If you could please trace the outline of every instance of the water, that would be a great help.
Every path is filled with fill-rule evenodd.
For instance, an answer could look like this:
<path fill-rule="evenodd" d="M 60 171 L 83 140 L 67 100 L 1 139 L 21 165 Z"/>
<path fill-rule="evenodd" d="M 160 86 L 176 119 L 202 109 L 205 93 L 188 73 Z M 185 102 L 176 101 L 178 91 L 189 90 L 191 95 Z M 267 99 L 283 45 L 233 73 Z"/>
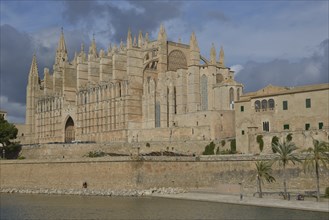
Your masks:
<path fill-rule="evenodd" d="M 139 198 L 135 197 L 108 197 L 86 196 L 52 195 L 9 194 L 0 194 L 0 199 L 0 220 L 13 219 L 109 219 L 162 219 L 166 220 L 173 219 L 276 219 L 324 219 L 328 220 L 328 213 L 283 209 L 219 203 L 170 199 L 146 197 Z"/>

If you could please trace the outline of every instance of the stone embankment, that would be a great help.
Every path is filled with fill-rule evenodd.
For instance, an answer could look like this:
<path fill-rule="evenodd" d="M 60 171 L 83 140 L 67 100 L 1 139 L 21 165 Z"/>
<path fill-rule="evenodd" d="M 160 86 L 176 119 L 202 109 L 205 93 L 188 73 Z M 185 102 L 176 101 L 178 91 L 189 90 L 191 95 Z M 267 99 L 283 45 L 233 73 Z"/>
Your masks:
<path fill-rule="evenodd" d="M 130 197 L 149 196 L 153 194 L 163 195 L 184 193 L 187 191 L 182 188 L 174 188 L 168 187 L 170 188 L 161 187 L 163 188 L 152 188 L 144 190 L 135 189 L 125 190 L 103 190 L 81 189 L 28 189 L 10 188 L 0 189 L 0 193 L 17 193 L 32 194 L 65 195 L 77 195 L 100 196 L 121 196 Z"/>

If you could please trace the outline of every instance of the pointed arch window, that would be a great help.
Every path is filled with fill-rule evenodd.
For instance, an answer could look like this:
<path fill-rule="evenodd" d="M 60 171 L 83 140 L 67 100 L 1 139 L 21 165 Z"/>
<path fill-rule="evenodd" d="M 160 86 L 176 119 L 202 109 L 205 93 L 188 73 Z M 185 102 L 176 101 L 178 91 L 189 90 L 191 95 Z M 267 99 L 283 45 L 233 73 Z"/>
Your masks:
<path fill-rule="evenodd" d="M 170 111 L 169 104 L 169 89 L 167 86 L 167 127 L 169 127 L 169 109 Z"/>
<path fill-rule="evenodd" d="M 160 112 L 161 114 L 160 109 L 160 103 L 158 100 L 155 105 L 155 127 L 160 127 L 161 123 L 160 125 Z"/>
<path fill-rule="evenodd" d="M 234 89 L 232 88 L 230 88 L 229 93 L 229 99 L 230 109 L 234 109 Z"/>
<path fill-rule="evenodd" d="M 258 112 L 260 111 L 260 101 L 258 100 L 256 101 L 255 102 L 255 111 Z"/>
<path fill-rule="evenodd" d="M 266 111 L 267 109 L 267 100 L 262 100 L 261 105 L 263 111 Z"/>
<path fill-rule="evenodd" d="M 176 87 L 174 87 L 174 114 L 177 114 L 177 100 Z"/>
<path fill-rule="evenodd" d="M 239 102 L 240 98 L 240 88 L 238 88 L 237 91 L 237 99 Z"/>
<path fill-rule="evenodd" d="M 204 110 L 202 111 L 208 110 L 208 96 L 207 85 L 208 87 L 207 82 L 207 77 L 206 75 L 202 75 L 201 80 L 201 110 Z"/>
<path fill-rule="evenodd" d="M 274 99 L 269 99 L 268 104 L 270 110 L 273 110 L 275 106 L 275 102 Z"/>

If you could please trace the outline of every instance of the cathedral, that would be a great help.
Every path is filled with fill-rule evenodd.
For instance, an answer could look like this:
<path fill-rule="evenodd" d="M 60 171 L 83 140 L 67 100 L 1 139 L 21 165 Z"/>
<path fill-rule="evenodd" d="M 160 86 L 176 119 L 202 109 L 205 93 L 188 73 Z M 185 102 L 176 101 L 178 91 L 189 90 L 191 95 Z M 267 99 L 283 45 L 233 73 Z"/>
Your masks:
<path fill-rule="evenodd" d="M 81 52 L 75 53 L 73 60 L 69 60 L 63 30 L 58 43 L 53 69 L 44 68 L 43 79 L 39 78 L 37 59 L 34 54 L 28 78 L 26 113 L 26 129 L 25 140 L 27 144 L 63 142 L 94 142 L 98 143 L 119 142 L 127 143 L 161 141 L 161 142 L 219 140 L 235 137 L 235 119 L 234 102 L 239 100 L 243 92 L 243 85 L 234 80 L 234 72 L 225 66 L 223 47 L 217 56 L 214 44 L 210 51 L 210 61 L 201 55 L 196 35 L 192 32 L 189 44 L 168 41 L 165 28 L 161 25 L 156 41 L 149 38 L 148 33 L 144 34 L 140 31 L 137 38 L 128 30 L 126 45 L 122 41 L 120 45 L 98 50 L 94 37 L 87 53 L 82 43 Z"/>

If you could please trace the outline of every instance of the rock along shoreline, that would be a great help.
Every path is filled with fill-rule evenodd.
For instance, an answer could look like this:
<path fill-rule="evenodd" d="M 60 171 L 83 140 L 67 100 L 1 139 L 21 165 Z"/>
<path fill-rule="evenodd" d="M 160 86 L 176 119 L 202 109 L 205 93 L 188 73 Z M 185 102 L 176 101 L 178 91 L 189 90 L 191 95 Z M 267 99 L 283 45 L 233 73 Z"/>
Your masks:
<path fill-rule="evenodd" d="M 158 194 L 162 195 L 175 194 L 184 193 L 188 190 L 181 188 L 174 188 L 168 187 L 170 188 L 161 187 L 163 188 L 158 188 L 142 189 L 144 190 L 138 189 L 116 190 L 107 189 L 109 190 L 84 189 L 29 189 L 7 188 L 1 188 L 0 193 L 11 193 L 34 194 L 38 194 L 59 195 L 70 195 L 93 196 L 107 196 L 130 197 L 134 197 L 149 196 L 153 194 Z"/>

